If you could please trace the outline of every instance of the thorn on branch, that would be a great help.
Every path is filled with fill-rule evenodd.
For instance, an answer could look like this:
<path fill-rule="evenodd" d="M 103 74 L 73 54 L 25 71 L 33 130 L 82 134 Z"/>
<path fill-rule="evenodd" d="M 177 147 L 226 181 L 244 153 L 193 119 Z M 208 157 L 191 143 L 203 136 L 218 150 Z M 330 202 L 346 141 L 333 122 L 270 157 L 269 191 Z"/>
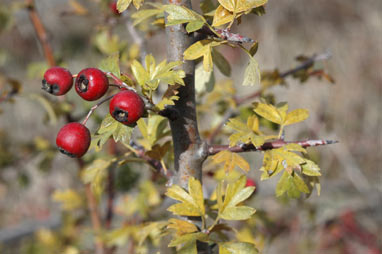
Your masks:
<path fill-rule="evenodd" d="M 294 141 L 285 141 L 280 139 L 271 142 L 267 142 L 262 145 L 263 146 L 256 147 L 252 144 L 241 144 L 236 146 L 230 147 L 227 145 L 210 145 L 208 149 L 208 155 L 210 156 L 216 154 L 221 151 L 226 150 L 236 153 L 255 151 L 262 151 L 280 148 L 286 145 L 291 143 L 300 145 L 304 148 L 317 146 L 322 145 L 326 145 L 338 143 L 338 141 L 332 140 L 316 140 Z"/>

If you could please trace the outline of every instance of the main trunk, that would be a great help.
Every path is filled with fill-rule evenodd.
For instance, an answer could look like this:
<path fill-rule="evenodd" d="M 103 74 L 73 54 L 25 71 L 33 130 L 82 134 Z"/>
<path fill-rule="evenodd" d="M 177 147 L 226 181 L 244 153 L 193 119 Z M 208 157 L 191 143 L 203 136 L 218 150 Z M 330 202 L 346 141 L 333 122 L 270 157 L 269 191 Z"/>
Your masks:
<path fill-rule="evenodd" d="M 195 93 L 194 77 L 195 67 L 193 61 L 185 61 L 181 68 L 186 72 L 185 85 L 178 89 L 180 98 L 175 104 L 174 108 L 178 113 L 178 117 L 170 122 L 174 147 L 175 169 L 178 172 L 176 182 L 183 187 L 187 185 L 189 177 L 191 176 L 201 180 L 202 172 L 202 164 L 206 157 L 207 153 L 207 145 L 201 140 L 198 129 L 196 116 Z M 187 33 L 182 25 L 170 26 L 166 28 L 168 50 L 167 51 L 169 61 L 183 61 L 183 53 L 193 42 L 193 37 Z M 192 8 L 190 0 L 180 0 L 175 1 L 169 0 L 168 3 L 173 4 L 182 5 L 188 8 Z"/>

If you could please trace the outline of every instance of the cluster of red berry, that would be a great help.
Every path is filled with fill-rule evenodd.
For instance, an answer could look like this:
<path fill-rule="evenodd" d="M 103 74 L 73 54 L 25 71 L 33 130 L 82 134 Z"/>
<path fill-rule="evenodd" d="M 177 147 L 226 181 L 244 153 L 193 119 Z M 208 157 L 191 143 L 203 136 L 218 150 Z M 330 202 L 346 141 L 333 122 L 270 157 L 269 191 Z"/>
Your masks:
<path fill-rule="evenodd" d="M 134 125 L 136 121 L 144 115 L 145 111 L 145 104 L 141 97 L 134 91 L 121 88 L 121 91 L 114 95 L 110 101 L 109 112 L 114 119 L 126 125 Z M 89 129 L 83 123 L 71 122 L 62 127 L 58 133 L 56 140 L 56 144 L 61 152 L 71 157 L 82 157 L 87 151 L 90 145 L 91 137 Z M 77 94 L 85 100 L 89 101 L 93 101 L 98 99 L 105 95 L 109 87 L 109 81 L 107 75 L 101 70 L 94 68 L 88 68 L 79 72 L 74 83 Z M 66 94 L 73 87 L 73 76 L 67 69 L 60 67 L 52 67 L 45 72 L 42 82 L 42 89 L 49 93 L 57 96 Z"/>

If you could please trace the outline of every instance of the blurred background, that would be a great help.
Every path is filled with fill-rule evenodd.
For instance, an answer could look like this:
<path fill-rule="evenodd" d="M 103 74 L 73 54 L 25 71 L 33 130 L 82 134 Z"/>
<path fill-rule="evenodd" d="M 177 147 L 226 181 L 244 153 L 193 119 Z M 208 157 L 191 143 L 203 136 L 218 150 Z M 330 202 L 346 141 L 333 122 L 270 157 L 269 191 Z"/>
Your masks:
<path fill-rule="evenodd" d="M 245 154 L 252 167 L 250 175 L 257 183 L 258 189 L 254 198 L 250 202 L 258 211 L 257 216 L 264 218 L 260 224 L 255 221 L 250 225 L 262 234 L 254 239 L 263 253 L 381 253 L 382 217 L 381 119 L 382 101 L 382 2 L 377 0 L 359 1 L 324 0 L 318 1 L 291 0 L 277 1 L 270 0 L 266 7 L 266 14 L 262 16 L 248 15 L 242 18 L 242 25 L 232 27 L 235 31 L 259 41 L 259 48 L 256 57 L 262 71 L 278 69 L 281 73 L 299 65 L 295 57 L 301 55 L 310 56 L 330 51 L 332 58 L 319 64 L 334 78 L 335 84 L 323 79 L 311 78 L 302 85 L 297 79 L 287 78 L 286 85 L 269 88 L 277 101 L 288 101 L 290 109 L 305 108 L 310 111 L 310 119 L 286 131 L 286 140 L 309 139 L 322 139 L 339 140 L 338 144 L 309 149 L 309 155 L 321 168 L 321 196 L 314 192 L 308 199 L 292 201 L 276 199 L 274 195 L 276 180 L 260 182 L 260 164 L 261 154 Z M 55 189 L 80 188 L 81 183 L 78 179 L 77 165 L 69 158 L 56 154 L 54 146 L 56 133 L 65 121 L 55 113 L 62 110 L 49 107 L 40 89 L 42 76 L 46 66 L 43 51 L 22 1 L 2 0 L 0 4 L 0 95 L 9 95 L 10 91 L 21 91 L 0 104 L 0 253 L 40 253 L 31 247 L 34 240 L 49 241 L 50 233 L 57 229 L 63 222 L 60 206 L 50 198 Z M 86 67 L 97 65 L 107 52 L 102 47 L 110 31 L 104 28 L 113 26 L 113 32 L 119 36 L 112 43 L 122 48 L 135 43 L 124 23 L 96 0 L 67 1 L 49 0 L 36 0 L 36 8 L 47 31 L 56 59 L 75 73 Z M 226 47 L 220 50 L 231 63 L 234 83 L 239 95 L 245 95 L 258 89 L 254 87 L 241 87 L 247 57 L 238 50 Z M 147 50 L 159 59 L 165 59 L 166 45 L 163 32 L 158 29 L 147 34 Z M 78 99 L 71 91 L 66 99 L 74 103 L 66 105 L 79 118 L 91 105 Z M 107 112 L 107 108 L 101 108 L 100 115 Z M 97 127 L 95 123 L 90 129 L 94 132 Z M 243 230 L 243 237 L 251 237 Z M 224 78 L 218 74 L 217 80 Z"/>

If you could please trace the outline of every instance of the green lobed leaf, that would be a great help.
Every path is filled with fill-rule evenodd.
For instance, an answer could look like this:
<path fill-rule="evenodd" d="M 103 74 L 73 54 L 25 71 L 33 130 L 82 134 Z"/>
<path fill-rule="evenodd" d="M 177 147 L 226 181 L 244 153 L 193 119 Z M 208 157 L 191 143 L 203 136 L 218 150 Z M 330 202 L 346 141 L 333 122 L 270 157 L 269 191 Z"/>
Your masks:
<path fill-rule="evenodd" d="M 120 53 L 116 52 L 100 62 L 99 66 L 99 70 L 100 69 L 105 72 L 110 72 L 112 73 L 119 78 L 121 77 L 120 73 L 119 60 L 119 54 Z"/>

